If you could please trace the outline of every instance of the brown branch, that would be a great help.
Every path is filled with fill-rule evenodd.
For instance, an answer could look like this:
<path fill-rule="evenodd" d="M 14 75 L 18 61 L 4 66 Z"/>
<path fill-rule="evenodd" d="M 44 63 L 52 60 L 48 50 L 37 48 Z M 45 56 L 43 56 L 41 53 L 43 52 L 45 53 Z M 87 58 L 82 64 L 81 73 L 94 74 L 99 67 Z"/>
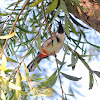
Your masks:
<path fill-rule="evenodd" d="M 27 0 L 24 4 L 22 9 L 18 15 L 11 29 L 9 33 L 10 35 L 12 33 L 16 23 L 18 20 L 21 14 L 29 2 L 31 0 Z M 9 39 L 6 39 L 5 43 L 3 47 L 3 52 L 5 48 Z M 15 5 L 15 7 L 16 7 L 16 6 Z"/>
<path fill-rule="evenodd" d="M 60 83 L 60 87 L 62 91 L 62 100 L 64 100 L 64 94 L 63 96 L 64 92 L 62 86 L 61 78 L 59 72 L 58 64 L 56 56 L 55 56 L 57 67 L 58 75 Z"/>

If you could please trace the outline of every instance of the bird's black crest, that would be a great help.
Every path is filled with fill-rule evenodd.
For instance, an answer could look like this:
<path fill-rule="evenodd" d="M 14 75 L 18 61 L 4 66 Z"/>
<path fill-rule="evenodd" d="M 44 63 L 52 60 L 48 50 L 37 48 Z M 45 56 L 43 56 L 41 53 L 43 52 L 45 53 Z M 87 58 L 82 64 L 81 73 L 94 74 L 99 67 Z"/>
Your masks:
<path fill-rule="evenodd" d="M 63 25 L 62 27 L 61 21 L 57 23 L 59 24 L 58 31 L 57 32 L 61 34 L 64 32 Z"/>

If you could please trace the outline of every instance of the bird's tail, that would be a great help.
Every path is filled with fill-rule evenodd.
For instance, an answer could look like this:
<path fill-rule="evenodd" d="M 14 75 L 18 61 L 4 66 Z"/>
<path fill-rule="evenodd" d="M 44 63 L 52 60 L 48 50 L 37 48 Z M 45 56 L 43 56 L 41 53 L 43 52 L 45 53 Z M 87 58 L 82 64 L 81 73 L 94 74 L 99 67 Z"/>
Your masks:
<path fill-rule="evenodd" d="M 38 63 L 39 65 L 39 63 L 42 59 L 41 57 L 40 59 L 40 54 L 38 54 L 35 59 L 30 62 L 27 67 L 29 71 L 29 72 L 34 71 L 36 67 L 36 63 Z"/>

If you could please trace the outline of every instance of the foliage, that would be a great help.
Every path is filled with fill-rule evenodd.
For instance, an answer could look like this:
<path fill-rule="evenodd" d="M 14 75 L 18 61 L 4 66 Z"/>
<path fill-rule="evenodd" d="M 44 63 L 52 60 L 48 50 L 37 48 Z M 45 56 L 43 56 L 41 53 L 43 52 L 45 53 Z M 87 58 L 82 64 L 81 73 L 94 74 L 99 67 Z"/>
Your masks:
<path fill-rule="evenodd" d="M 2 59 L 2 63 L 0 66 L 0 98 L 4 100 L 8 99 L 10 100 L 14 99 L 21 100 L 26 100 L 30 98 L 30 97 L 34 98 L 33 97 L 38 99 L 38 96 L 42 97 L 45 96 L 51 96 L 55 95 L 52 93 L 58 93 L 51 87 L 56 83 L 57 79 L 57 75 L 58 76 L 60 81 L 60 75 L 61 75 L 70 80 L 74 81 L 78 81 L 82 78 L 78 78 L 74 76 L 61 72 L 61 70 L 65 64 L 64 60 L 66 55 L 71 55 L 71 64 L 67 66 L 69 66 L 73 68 L 71 69 L 75 69 L 76 64 L 79 58 L 81 61 L 89 71 L 90 82 L 89 83 L 89 89 L 92 89 L 94 81 L 94 75 L 96 75 L 100 78 L 100 72 L 96 71 L 93 71 L 83 57 L 86 57 L 86 49 L 84 45 L 88 44 L 96 48 L 100 48 L 100 46 L 98 46 L 89 42 L 86 37 L 86 33 L 84 33 L 83 28 L 88 30 L 88 28 L 79 23 L 70 13 L 70 10 L 67 9 L 66 4 L 66 3 L 70 1 L 72 5 L 75 4 L 81 9 L 83 9 L 79 4 L 79 0 L 59 0 L 47 0 L 41 0 L 31 1 L 27 0 L 26 3 L 23 3 L 23 0 L 18 0 L 18 2 L 15 2 L 11 4 L 7 7 L 5 11 L 0 12 L 0 58 Z M 67 34 L 65 35 L 64 54 L 63 61 L 59 61 L 57 58 L 57 66 L 59 63 L 60 67 L 49 77 L 42 77 L 43 75 L 36 73 L 38 74 L 33 74 L 30 76 L 25 64 L 24 60 L 26 60 L 30 55 L 35 56 L 38 51 L 42 53 L 41 46 L 41 42 L 42 42 L 47 39 L 50 35 L 55 33 L 56 32 L 57 24 L 57 20 L 61 20 L 64 25 L 64 29 Z M 64 98 L 64 100 L 67 100 L 67 93 L 65 93 L 62 89 L 62 98 Z M 22 74 L 20 70 L 19 70 L 22 66 L 23 62 L 25 71 Z M 8 63 L 7 64 L 7 60 L 9 62 L 13 68 L 6 67 Z M 54 45 L 53 51 L 54 50 L 57 44 L 57 43 L 56 39 Z M 82 52 L 80 55 L 77 51 L 79 48 Z M 71 34 L 76 36 L 76 38 L 72 37 Z M 89 55 L 90 58 L 93 55 Z M 39 66 L 40 72 L 41 70 Z M 62 85 L 61 80 L 60 83 Z"/>

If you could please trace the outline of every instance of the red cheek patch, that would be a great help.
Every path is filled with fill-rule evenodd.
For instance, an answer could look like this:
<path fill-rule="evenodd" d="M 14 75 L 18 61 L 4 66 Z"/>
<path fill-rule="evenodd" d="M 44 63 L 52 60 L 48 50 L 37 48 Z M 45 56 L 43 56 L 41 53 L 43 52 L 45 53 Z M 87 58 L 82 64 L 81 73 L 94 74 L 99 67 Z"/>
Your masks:
<path fill-rule="evenodd" d="M 44 49 L 42 49 L 43 53 L 40 53 L 40 58 L 43 58 L 48 56 L 48 55 Z"/>

